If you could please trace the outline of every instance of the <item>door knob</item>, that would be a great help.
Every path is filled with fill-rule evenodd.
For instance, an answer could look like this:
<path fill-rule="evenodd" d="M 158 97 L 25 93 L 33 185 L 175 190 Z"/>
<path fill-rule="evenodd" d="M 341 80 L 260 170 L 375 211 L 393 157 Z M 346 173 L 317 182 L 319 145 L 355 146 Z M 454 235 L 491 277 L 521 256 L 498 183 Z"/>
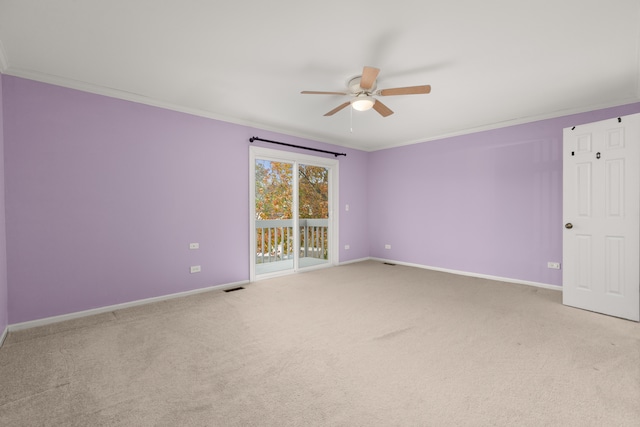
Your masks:
<path fill-rule="evenodd" d="M 572 227 L 574 226 L 570 223 L 566 223 L 568 224 L 565 224 L 565 228 L 570 229 L 574 228 Z"/>

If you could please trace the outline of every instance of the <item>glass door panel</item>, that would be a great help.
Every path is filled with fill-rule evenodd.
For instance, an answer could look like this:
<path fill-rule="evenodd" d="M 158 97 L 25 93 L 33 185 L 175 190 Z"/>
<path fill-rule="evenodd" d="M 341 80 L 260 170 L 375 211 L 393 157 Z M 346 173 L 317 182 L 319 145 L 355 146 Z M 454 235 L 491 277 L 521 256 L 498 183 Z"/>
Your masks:
<path fill-rule="evenodd" d="M 329 171 L 326 167 L 298 164 L 298 226 L 300 235 L 299 264 L 300 268 L 310 267 L 316 265 L 329 263 L 329 247 Z"/>
<path fill-rule="evenodd" d="M 295 243 L 294 226 L 294 200 L 293 163 L 281 162 L 259 159 L 255 159 L 255 168 L 255 270 L 258 275 L 294 269 L 294 247 Z"/>

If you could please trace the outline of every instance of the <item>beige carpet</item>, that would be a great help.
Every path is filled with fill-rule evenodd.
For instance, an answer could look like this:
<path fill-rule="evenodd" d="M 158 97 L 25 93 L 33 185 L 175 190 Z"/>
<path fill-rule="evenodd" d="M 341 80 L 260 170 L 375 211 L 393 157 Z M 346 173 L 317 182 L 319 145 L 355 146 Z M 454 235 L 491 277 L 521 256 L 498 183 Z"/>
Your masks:
<path fill-rule="evenodd" d="M 562 306 L 560 292 L 368 261 L 258 282 L 232 293 L 212 292 L 11 333 L 0 351 L 0 426 L 509 426 L 640 426 L 640 324 Z"/>

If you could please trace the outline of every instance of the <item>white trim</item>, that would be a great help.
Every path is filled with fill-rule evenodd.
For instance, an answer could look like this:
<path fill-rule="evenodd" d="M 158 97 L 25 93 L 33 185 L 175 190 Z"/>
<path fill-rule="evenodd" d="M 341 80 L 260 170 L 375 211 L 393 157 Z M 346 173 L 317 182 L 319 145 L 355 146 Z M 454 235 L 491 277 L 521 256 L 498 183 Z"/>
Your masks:
<path fill-rule="evenodd" d="M 335 267 L 339 265 L 337 264 L 334 265 L 326 263 L 328 264 L 320 264 L 311 266 L 296 270 L 285 270 L 262 274 L 256 277 L 253 282 L 259 282 L 263 280 L 285 276 L 292 275 L 303 274 L 312 271 L 328 268 Z"/>
<path fill-rule="evenodd" d="M 339 262 L 338 266 L 339 265 L 346 265 L 360 262 L 372 260 L 372 258 L 368 257 L 364 257 L 366 258 L 362 258 L 351 260 Z"/>
<path fill-rule="evenodd" d="M 29 321 L 8 325 L 7 330 L 11 332 L 47 325 L 60 322 L 123 309 L 171 299 L 193 295 L 213 291 L 223 290 L 245 285 L 249 283 L 248 281 L 241 281 L 220 285 L 216 285 L 204 288 L 181 292 L 118 304 L 87 310 Z"/>
<path fill-rule="evenodd" d="M 5 73 L 5 72 L 9 67 L 6 52 L 0 39 L 0 73 Z M 0 344 L 1 346 L 1 341 Z"/>
<path fill-rule="evenodd" d="M 4 74 L 77 90 L 152 106 L 193 115 L 287 135 L 324 143 L 335 146 L 350 148 L 365 152 L 374 152 L 382 150 L 438 140 L 523 124 L 603 109 L 623 106 L 640 102 L 640 82 L 637 95 L 610 102 L 596 104 L 585 107 L 565 109 L 549 113 L 515 118 L 503 121 L 453 132 L 421 137 L 411 140 L 369 148 L 360 146 L 350 141 L 337 139 L 324 135 L 303 132 L 263 123 L 222 115 L 199 109 L 195 109 L 129 92 L 35 71 L 11 67 L 9 67 L 7 62 Z"/>
<path fill-rule="evenodd" d="M 551 113 L 520 117 L 470 128 L 463 129 L 458 131 L 446 133 L 395 143 L 375 147 L 370 149 L 360 148 L 360 150 L 371 152 L 434 141 L 483 132 L 547 120 L 559 118 L 583 113 L 624 106 L 634 104 L 640 102 L 640 92 L 637 96 L 630 97 L 611 102 L 601 103 L 579 108 L 573 108 L 551 112 Z"/>
<path fill-rule="evenodd" d="M 228 289 L 249 284 L 248 280 L 214 286 L 171 294 L 102 307 L 94 309 L 77 312 L 56 316 L 8 325 L 5 329 L 0 337 L 0 347 L 1 347 L 8 333 L 31 328 L 89 316 L 123 309 L 176 298 L 188 296 L 206 292 Z M 339 263 L 338 265 L 343 265 L 372 260 L 372 261 L 387 262 L 399 265 L 424 269 L 460 275 L 525 285 L 548 289 L 558 291 L 563 291 L 561 286 L 552 285 L 529 281 L 467 272 L 428 266 L 418 264 L 401 262 L 387 259 L 369 257 Z"/>
<path fill-rule="evenodd" d="M 373 151 L 364 149 L 354 144 L 348 145 L 347 140 L 342 144 L 337 144 L 328 137 L 297 131 L 287 128 L 240 118 L 223 115 L 200 109 L 192 108 L 177 104 L 160 100 L 142 95 L 113 88 L 71 79 L 41 72 L 13 67 L 7 67 L 4 74 L 80 91 L 128 101 L 192 115 L 235 124 L 261 130 L 278 133 L 324 143 L 334 146 L 351 148 L 362 151 Z"/>
<path fill-rule="evenodd" d="M 254 282 L 256 277 L 255 268 L 255 262 L 251 258 L 256 247 L 256 238 L 254 230 L 255 228 L 255 165 L 256 155 L 254 151 L 254 147 L 250 145 L 249 156 L 249 201 L 249 222 L 248 227 L 250 240 L 249 245 L 249 252 L 248 256 L 249 268 L 249 278 L 250 282 Z"/>
<path fill-rule="evenodd" d="M 518 284 L 536 287 L 558 291 L 562 291 L 562 286 L 553 285 L 530 281 L 482 274 L 435 267 L 418 264 L 401 262 L 399 261 L 371 257 L 370 260 L 385 262 L 406 266 L 419 268 L 436 271 L 472 277 L 493 280 L 503 282 Z"/>
<path fill-rule="evenodd" d="M 0 348 L 1 348 L 4 342 L 7 335 L 8 335 L 9 328 L 7 325 L 4 330 L 0 336 Z"/>

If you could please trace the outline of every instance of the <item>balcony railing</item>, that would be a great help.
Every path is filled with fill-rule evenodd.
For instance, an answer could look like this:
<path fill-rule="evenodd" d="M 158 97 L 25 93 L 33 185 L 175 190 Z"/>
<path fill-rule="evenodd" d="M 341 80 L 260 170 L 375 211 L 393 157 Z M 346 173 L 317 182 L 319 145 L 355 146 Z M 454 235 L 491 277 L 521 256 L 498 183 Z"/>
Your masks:
<path fill-rule="evenodd" d="M 285 260 L 293 259 L 294 243 L 294 220 L 256 220 L 256 264 L 260 264 Z M 299 258 L 305 258 L 328 259 L 328 219 L 300 219 L 298 223 L 300 228 L 300 247 Z"/>

